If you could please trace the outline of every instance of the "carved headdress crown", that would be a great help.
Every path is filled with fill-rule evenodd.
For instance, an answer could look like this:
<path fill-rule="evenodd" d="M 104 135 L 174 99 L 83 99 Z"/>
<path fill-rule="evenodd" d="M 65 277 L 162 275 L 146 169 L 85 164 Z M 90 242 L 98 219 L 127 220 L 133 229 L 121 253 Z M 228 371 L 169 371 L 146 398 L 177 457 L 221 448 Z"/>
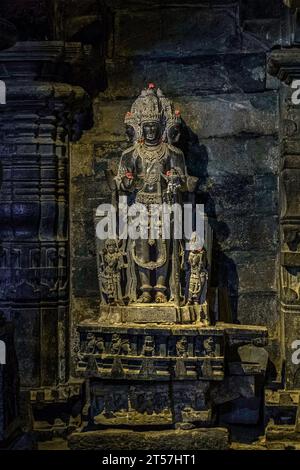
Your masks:
<path fill-rule="evenodd" d="M 169 132 L 172 127 L 179 126 L 181 123 L 180 111 L 174 109 L 173 103 L 164 96 L 163 92 L 152 83 L 150 83 L 147 89 L 143 89 L 140 95 L 133 104 L 130 111 L 125 116 L 125 124 L 133 129 L 134 133 L 133 140 L 138 142 L 142 137 L 142 127 L 145 122 L 156 122 L 160 124 L 162 133 L 162 137 L 164 141 L 170 141 Z"/>

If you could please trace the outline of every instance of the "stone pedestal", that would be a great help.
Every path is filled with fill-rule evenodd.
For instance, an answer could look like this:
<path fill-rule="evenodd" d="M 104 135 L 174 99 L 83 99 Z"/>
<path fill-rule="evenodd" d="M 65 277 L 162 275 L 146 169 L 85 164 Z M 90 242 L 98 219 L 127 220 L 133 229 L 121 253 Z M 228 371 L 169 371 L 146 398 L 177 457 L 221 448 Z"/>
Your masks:
<path fill-rule="evenodd" d="M 217 411 L 220 406 L 237 398 L 252 399 L 256 396 L 256 378 L 264 375 L 268 356 L 264 348 L 267 341 L 267 328 L 222 324 L 207 327 L 195 324 L 143 324 L 103 325 L 99 322 L 85 321 L 78 325 L 78 350 L 75 375 L 85 380 L 85 403 L 83 408 L 81 428 L 71 436 L 69 444 L 72 449 L 112 449 L 223 448 L 228 447 L 228 432 L 221 428 L 206 430 L 200 428 L 218 426 Z M 152 426 L 161 430 L 150 432 Z M 237 419 L 229 412 L 233 423 Z M 185 429 L 184 431 L 175 431 L 175 427 Z M 143 429 L 144 433 L 133 432 Z"/>
<path fill-rule="evenodd" d="M 113 324 L 167 324 L 178 324 L 207 323 L 208 313 L 208 307 L 207 303 L 200 305 L 195 305 L 179 307 L 171 303 L 145 306 L 146 305 L 137 303 L 127 307 L 101 306 L 100 311 L 100 317 L 99 322 L 102 324 L 114 325 Z"/>

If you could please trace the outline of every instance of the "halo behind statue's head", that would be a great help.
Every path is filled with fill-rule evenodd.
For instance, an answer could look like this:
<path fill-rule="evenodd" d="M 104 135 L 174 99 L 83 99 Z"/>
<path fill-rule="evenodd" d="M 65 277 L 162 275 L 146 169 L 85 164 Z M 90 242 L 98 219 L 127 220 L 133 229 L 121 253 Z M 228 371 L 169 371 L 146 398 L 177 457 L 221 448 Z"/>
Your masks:
<path fill-rule="evenodd" d="M 143 124 L 147 122 L 155 122 L 159 124 L 161 128 L 162 141 L 172 143 L 177 142 L 179 137 L 179 132 L 181 121 L 180 112 L 174 109 L 174 105 L 169 99 L 165 97 L 160 89 L 156 88 L 154 84 L 150 83 L 147 89 L 142 90 L 140 95 L 133 104 L 130 112 L 127 112 L 125 116 L 125 123 L 129 131 L 130 137 L 133 142 L 137 142 L 142 141 L 143 135 Z"/>

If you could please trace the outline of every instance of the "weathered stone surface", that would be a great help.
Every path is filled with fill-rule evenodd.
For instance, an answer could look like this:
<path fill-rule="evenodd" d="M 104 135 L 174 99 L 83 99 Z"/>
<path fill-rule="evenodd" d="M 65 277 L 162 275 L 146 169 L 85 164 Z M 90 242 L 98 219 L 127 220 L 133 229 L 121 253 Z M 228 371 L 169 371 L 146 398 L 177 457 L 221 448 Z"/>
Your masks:
<path fill-rule="evenodd" d="M 225 423 L 236 424 L 257 424 L 259 420 L 259 416 L 260 410 L 259 411 L 260 403 L 260 397 L 253 397 L 251 398 L 239 398 L 225 405 L 221 406 L 221 422 Z"/>
<path fill-rule="evenodd" d="M 183 450 L 226 450 L 229 446 L 229 435 L 227 430 L 223 428 L 212 428 L 210 429 L 180 430 L 138 432 L 122 430 L 115 430 L 95 431 L 83 433 L 75 433 L 70 436 L 68 442 L 71 450 L 166 450 L 170 449 Z"/>
<path fill-rule="evenodd" d="M 240 44 L 240 36 L 237 31 L 238 11 L 236 5 L 215 9 L 199 7 L 181 8 L 169 6 L 167 16 L 165 10 L 154 8 L 146 11 L 140 10 L 121 10 L 116 12 L 115 27 L 115 53 L 119 56 L 130 56 L 135 55 L 164 57 L 198 53 L 202 51 L 214 53 L 228 51 L 232 48 L 238 48 Z M 145 22 L 145 13 L 148 18 Z"/>
<path fill-rule="evenodd" d="M 271 424 L 269 424 L 266 429 L 266 437 L 267 441 L 276 441 L 280 442 L 281 441 L 285 442 L 287 441 L 298 442 L 298 446 L 299 445 L 300 437 L 299 433 L 295 428 L 295 426 L 291 425 L 279 425 L 275 426 Z"/>
<path fill-rule="evenodd" d="M 176 107 L 180 110 L 184 120 L 193 133 L 201 140 L 213 137 L 219 137 L 239 136 L 247 141 L 247 137 L 255 136 L 278 135 L 278 117 L 276 112 L 278 96 L 275 92 L 265 92 L 267 93 L 245 95 L 241 94 L 215 95 L 200 97 L 183 96 L 174 100 Z M 107 102 L 100 100 L 97 103 L 97 114 L 98 126 L 101 126 L 101 133 L 98 137 L 99 141 L 120 140 L 125 141 L 124 126 L 124 115 L 130 108 L 131 100 L 122 100 Z M 262 159 L 263 142 L 257 141 L 257 157 L 258 161 Z M 147 85 L 147 80 L 141 84 L 141 89 Z M 277 154 L 274 150 L 274 158 L 278 161 Z M 269 155 L 270 164 L 273 157 Z M 239 145 L 243 145 L 242 139 Z"/>
<path fill-rule="evenodd" d="M 263 175 L 269 175 L 270 179 L 273 174 L 277 174 L 279 170 L 279 160 L 280 156 L 277 138 L 272 136 L 253 137 L 239 136 L 241 137 L 205 138 L 201 138 L 200 143 L 202 150 L 203 160 L 205 157 L 205 150 L 207 154 L 207 172 L 209 177 L 218 176 L 236 175 L 255 176 L 257 184 L 261 183 L 261 187 L 264 182 L 262 181 Z M 266 190 L 270 186 L 267 181 L 265 182 Z M 276 180 L 274 182 L 275 189 L 277 190 Z M 257 210 L 262 205 L 257 204 Z"/>
<path fill-rule="evenodd" d="M 213 402 L 217 405 L 232 401 L 240 397 L 249 398 L 255 396 L 255 381 L 254 376 L 233 376 L 228 378 L 227 378 L 219 385 L 212 390 L 211 395 Z"/>
<path fill-rule="evenodd" d="M 239 295 L 238 302 L 238 319 L 243 324 L 249 324 L 266 325 L 270 331 L 270 335 L 274 334 L 277 330 L 279 319 L 278 299 L 277 298 L 276 292 L 266 292 L 262 292 L 244 293 Z M 275 271 L 274 266 L 272 271 Z"/>
<path fill-rule="evenodd" d="M 222 232 L 220 234 L 216 223 L 216 237 L 220 240 L 222 249 L 228 251 L 246 250 L 251 250 L 252 254 L 250 263 L 257 264 L 264 259 L 271 258 L 272 267 L 274 267 L 275 261 L 276 250 L 278 246 L 278 216 L 266 216 L 259 214 L 252 216 L 241 211 L 237 213 L 222 213 L 218 207 L 218 213 L 223 214 L 218 217 L 218 222 Z M 253 270 L 249 270 L 247 279 L 252 285 L 256 285 L 256 279 L 252 279 Z M 225 223 L 227 230 L 230 236 L 223 240 L 222 237 Z M 240 259 L 241 265 L 248 262 Z M 269 270 L 269 266 L 265 266 L 265 271 Z M 243 259 L 243 253 L 239 256 Z M 265 252 L 259 253 L 260 250 Z M 229 207 L 228 212 L 231 211 Z"/>
<path fill-rule="evenodd" d="M 254 39 L 262 41 L 262 42 L 268 49 L 273 46 L 280 43 L 281 39 L 281 23 L 279 18 L 272 19 L 262 19 L 248 20 L 244 22 L 243 26 L 244 34 L 249 33 Z"/>
<path fill-rule="evenodd" d="M 237 277 L 234 281 L 233 272 L 231 277 L 232 281 L 230 285 L 233 291 L 238 288 L 239 294 L 263 292 L 269 291 L 270 292 L 276 292 L 276 282 L 275 261 L 275 257 L 265 253 L 263 251 L 250 253 L 240 251 L 242 252 L 231 252 L 228 254 L 233 262 L 233 266 L 237 271 Z"/>
<path fill-rule="evenodd" d="M 107 61 L 107 69 L 109 76 L 108 88 L 103 95 L 108 98 L 123 98 L 136 96 L 145 85 L 150 82 L 165 84 L 165 88 L 170 96 L 204 95 L 215 93 L 263 92 L 265 85 L 265 54 L 239 54 L 214 56 L 192 57 L 168 60 L 162 59 L 158 62 L 152 59 L 144 60 L 123 59 Z"/>
<path fill-rule="evenodd" d="M 126 323 L 161 323 L 176 323 L 177 317 L 177 312 L 176 308 L 167 306 L 149 306 L 147 310 L 143 308 L 136 306 L 124 311 L 123 316 L 123 322 Z"/>
<path fill-rule="evenodd" d="M 268 93 L 243 95 L 234 94 L 218 96 L 218 95 L 196 99 L 187 97 L 178 100 L 177 104 L 185 120 L 193 131 L 199 138 L 218 137 L 240 135 L 244 137 L 248 134 L 261 135 L 272 135 L 277 133 L 278 129 L 278 118 L 275 111 L 277 104 L 277 95 L 273 92 L 266 92 Z"/>
<path fill-rule="evenodd" d="M 74 294 L 80 297 L 90 297 L 88 296 L 99 297 L 99 289 L 97 277 L 96 263 L 93 257 L 86 258 L 84 257 L 74 258 L 73 276 L 73 280 Z"/>
<path fill-rule="evenodd" d="M 180 422 L 175 424 L 175 429 L 182 430 L 187 430 L 194 429 L 195 427 L 195 425 L 191 423 L 187 422 Z"/>
<path fill-rule="evenodd" d="M 22 379 L 22 384 L 29 387 L 39 385 L 38 368 L 37 357 L 39 357 L 39 313 L 38 309 L 27 309 L 23 308 L 21 312 L 17 310 L 14 312 L 13 316 L 15 327 L 15 340 L 16 350 L 18 357 L 18 363 L 19 369 Z"/>
<path fill-rule="evenodd" d="M 268 360 L 268 355 L 267 351 L 263 348 L 258 347 L 254 345 L 245 345 L 238 348 L 238 353 L 242 362 L 249 363 L 258 363 L 263 373 L 266 371 Z"/>

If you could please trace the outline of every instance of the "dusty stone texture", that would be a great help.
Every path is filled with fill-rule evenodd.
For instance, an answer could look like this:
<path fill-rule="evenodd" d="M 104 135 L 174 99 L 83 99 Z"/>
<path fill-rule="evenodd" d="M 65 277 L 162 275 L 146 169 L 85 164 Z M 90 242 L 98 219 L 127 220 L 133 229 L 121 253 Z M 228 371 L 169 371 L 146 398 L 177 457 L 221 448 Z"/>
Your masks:
<path fill-rule="evenodd" d="M 207 94 L 212 93 L 247 92 L 264 91 L 266 75 L 264 54 L 256 55 L 252 53 L 245 54 L 217 55 L 209 55 L 176 59 L 170 59 L 160 58 L 159 60 L 135 58 L 108 60 L 106 65 L 108 74 L 109 88 L 105 92 L 106 98 L 116 98 L 135 97 L 146 82 L 153 81 L 160 83 L 164 82 L 170 94 L 174 96 Z"/>
<path fill-rule="evenodd" d="M 135 9 L 129 11 L 121 9 L 116 12 L 115 35 L 115 51 L 118 56 L 130 56 L 134 55 L 164 57 L 187 55 L 198 53 L 202 51 L 215 53 L 228 52 L 235 48 L 239 48 L 241 44 L 241 38 L 237 31 L 238 13 L 237 5 L 222 7 L 213 10 L 196 6 L 192 8 L 181 8 L 169 6 L 167 16 L 164 9 L 151 8 L 146 11 Z M 145 13 L 147 13 L 147 21 L 145 21 Z"/>
<path fill-rule="evenodd" d="M 281 23 L 280 18 L 273 18 L 271 19 L 267 18 L 259 20 L 258 19 L 252 20 L 246 20 L 243 25 L 244 33 L 249 33 L 250 35 L 264 43 L 268 48 L 274 45 L 279 43 L 281 38 Z"/>
<path fill-rule="evenodd" d="M 258 423 L 260 414 L 260 397 L 252 397 L 250 398 L 239 398 L 227 404 L 220 407 L 221 419 L 221 423 L 235 424 L 254 425 Z"/>
<path fill-rule="evenodd" d="M 254 376 L 243 376 L 245 377 L 237 376 L 233 376 L 227 378 L 219 385 L 212 390 L 211 394 L 211 398 L 215 404 L 220 405 L 231 401 L 241 397 L 247 398 L 251 398 L 255 396 L 255 381 Z"/>
<path fill-rule="evenodd" d="M 260 293 L 254 292 L 256 293 L 245 293 L 240 295 L 239 300 L 239 318 L 241 323 L 248 324 L 253 324 L 255 320 L 257 324 L 263 325 L 267 325 L 270 331 L 270 335 L 272 338 L 272 333 L 277 332 L 276 329 L 278 327 L 279 315 L 279 310 L 277 306 L 277 297 L 275 293 L 266 293 L 262 292 Z M 256 306 L 250 312 L 248 307 L 250 302 Z"/>
<path fill-rule="evenodd" d="M 217 94 L 206 96 L 186 96 L 174 97 L 174 104 L 181 112 L 184 120 L 190 131 L 196 134 L 199 139 L 221 138 L 236 137 L 240 136 L 240 145 L 245 145 L 243 152 L 247 151 L 247 141 L 262 136 L 276 136 L 278 132 L 278 117 L 277 112 L 278 97 L 274 90 L 257 94 L 253 93 L 245 94 L 241 93 Z M 131 108 L 132 99 L 109 100 L 108 97 L 100 96 L 95 102 L 94 110 L 95 114 L 95 126 L 99 131 L 96 140 L 95 135 L 87 134 L 84 139 L 93 139 L 97 141 L 109 141 L 114 140 L 118 142 L 125 140 L 124 127 L 124 115 Z M 165 79 L 161 82 L 157 82 L 157 86 L 168 91 L 164 86 Z M 137 91 L 137 95 L 143 86 L 147 85 L 147 81 L 143 81 Z M 256 153 L 251 153 L 255 163 L 257 158 Z M 212 144 L 217 145 L 218 140 L 212 140 Z M 242 158 L 238 168 L 243 166 Z M 224 140 L 220 144 L 224 147 Z M 277 156 L 273 165 L 277 163 Z M 261 160 L 262 149 L 259 156 Z M 262 140 L 258 140 L 262 146 Z M 220 161 L 224 161 L 219 155 Z M 266 141 L 270 144 L 270 139 Z M 175 79 L 173 76 L 173 84 Z M 233 169 L 236 167 L 231 165 Z"/>
<path fill-rule="evenodd" d="M 181 450 L 225 450 L 229 448 L 229 435 L 227 429 L 221 428 L 212 428 L 210 429 L 176 430 L 137 432 L 126 430 L 116 430 L 94 431 L 83 433 L 73 433 L 70 437 L 68 443 L 71 450 L 168 450 L 172 449 Z"/>

